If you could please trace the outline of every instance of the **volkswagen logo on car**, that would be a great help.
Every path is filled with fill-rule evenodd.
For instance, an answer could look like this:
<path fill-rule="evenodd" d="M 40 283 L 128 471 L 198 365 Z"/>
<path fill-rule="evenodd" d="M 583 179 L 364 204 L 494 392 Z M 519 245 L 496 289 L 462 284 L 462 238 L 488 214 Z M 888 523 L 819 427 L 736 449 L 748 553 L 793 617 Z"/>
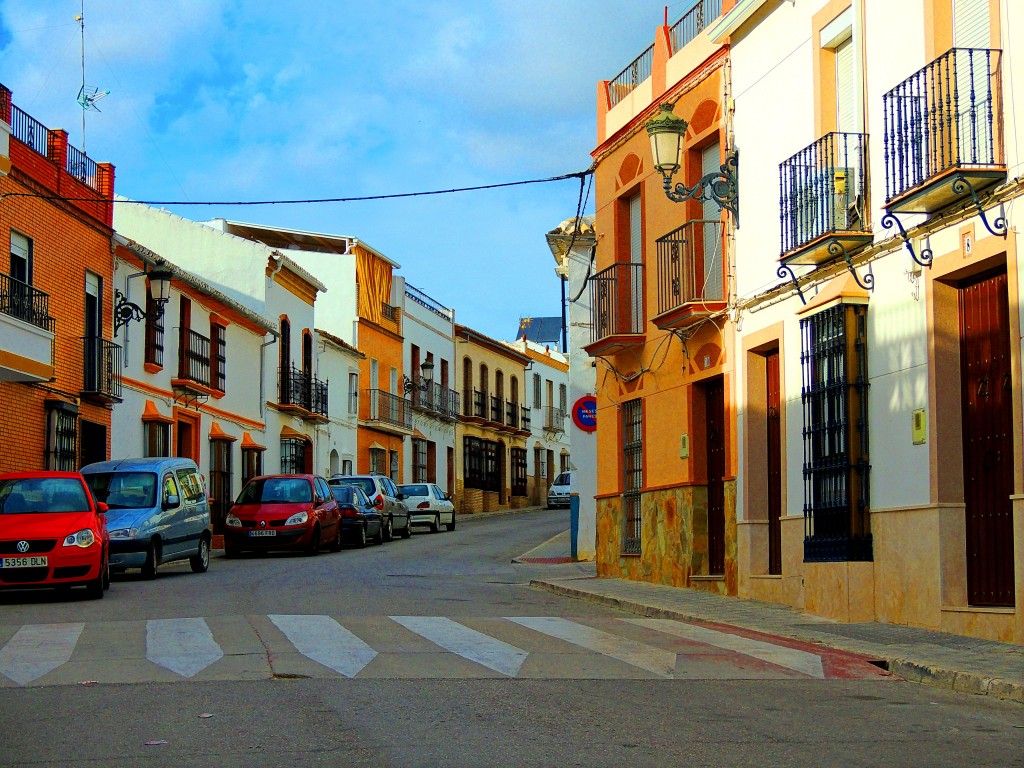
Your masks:
<path fill-rule="evenodd" d="M 17 543 L 16 547 L 18 552 L 23 553 L 28 552 L 30 547 L 29 542 L 24 540 L 22 540 Z"/>

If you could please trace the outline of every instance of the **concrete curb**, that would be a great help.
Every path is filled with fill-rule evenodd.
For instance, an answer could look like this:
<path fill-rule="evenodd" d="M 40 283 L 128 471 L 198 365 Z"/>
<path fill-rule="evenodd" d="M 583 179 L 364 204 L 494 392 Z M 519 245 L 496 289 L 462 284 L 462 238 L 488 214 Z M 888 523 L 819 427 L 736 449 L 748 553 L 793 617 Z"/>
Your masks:
<path fill-rule="evenodd" d="M 977 695 L 989 695 L 1024 704 L 1024 683 L 997 678 L 990 678 L 976 673 L 953 670 L 887 655 L 883 653 L 865 654 L 863 647 L 855 648 L 848 647 L 830 640 L 822 645 L 863 655 L 874 656 L 885 662 L 888 671 L 907 681 Z M 718 623 L 727 623 L 713 617 L 673 609 L 656 607 L 638 602 L 577 589 L 567 585 L 531 579 L 530 586 L 555 594 L 574 598 L 651 618 L 666 618 L 684 621 L 714 621 Z M 777 628 L 773 628 L 770 633 L 806 642 L 807 638 L 788 634 Z M 744 628 L 756 631 L 767 631 L 750 625 Z"/>

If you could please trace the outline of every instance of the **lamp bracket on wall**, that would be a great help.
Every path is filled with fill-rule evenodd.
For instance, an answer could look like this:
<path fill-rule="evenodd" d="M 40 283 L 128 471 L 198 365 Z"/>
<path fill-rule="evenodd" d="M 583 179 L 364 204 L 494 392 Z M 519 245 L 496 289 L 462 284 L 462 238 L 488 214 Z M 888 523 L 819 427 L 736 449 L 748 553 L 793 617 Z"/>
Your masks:
<path fill-rule="evenodd" d="M 781 264 L 778 268 L 777 273 L 778 277 L 791 280 L 803 304 L 806 305 L 807 302 L 794 271 L 788 264 Z"/>
<path fill-rule="evenodd" d="M 716 172 L 712 172 L 703 176 L 691 187 L 678 182 L 673 188 L 670 174 L 663 174 L 664 191 L 667 197 L 674 202 L 693 200 L 701 202 L 712 201 L 718 204 L 719 208 L 728 210 L 732 215 L 737 228 L 739 227 L 738 200 L 738 152 L 734 150 L 726 155 L 725 161 Z"/>
<path fill-rule="evenodd" d="M 209 395 L 201 392 L 184 387 L 172 386 L 172 390 L 174 397 L 174 402 L 185 408 L 193 408 L 198 411 L 200 405 L 205 404 L 209 399 Z"/>
<path fill-rule="evenodd" d="M 952 181 L 952 191 L 956 194 L 960 195 L 967 191 L 970 195 L 981 219 L 985 227 L 992 235 L 1007 238 L 1008 230 L 1005 218 L 1002 212 L 990 225 L 976 190 L 969 180 L 963 174 L 957 174 Z"/>
<path fill-rule="evenodd" d="M 922 267 L 931 267 L 933 258 L 933 253 L 931 249 L 926 247 L 922 247 L 920 255 L 916 253 L 913 243 L 907 233 L 902 223 L 896 215 L 887 211 L 881 220 L 882 227 L 890 230 L 895 223 L 899 231 L 899 235 L 902 239 L 913 260 Z"/>

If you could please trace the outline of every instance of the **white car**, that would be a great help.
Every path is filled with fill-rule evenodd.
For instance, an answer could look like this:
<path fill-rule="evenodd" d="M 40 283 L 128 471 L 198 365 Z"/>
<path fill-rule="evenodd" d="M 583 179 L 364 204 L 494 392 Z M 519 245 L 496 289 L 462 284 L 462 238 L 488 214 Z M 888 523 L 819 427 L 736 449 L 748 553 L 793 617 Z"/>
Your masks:
<path fill-rule="evenodd" d="M 409 510 L 410 525 L 429 525 L 431 532 L 437 532 L 443 523 L 449 532 L 455 529 L 456 523 L 454 506 L 449 495 L 443 492 L 435 483 L 418 483 L 398 486 L 399 491 L 405 496 L 404 501 Z"/>
<path fill-rule="evenodd" d="M 550 487 L 548 492 L 547 503 L 548 508 L 562 507 L 569 508 L 570 506 L 572 491 L 572 471 L 567 471 L 559 474 L 555 479 Z"/>

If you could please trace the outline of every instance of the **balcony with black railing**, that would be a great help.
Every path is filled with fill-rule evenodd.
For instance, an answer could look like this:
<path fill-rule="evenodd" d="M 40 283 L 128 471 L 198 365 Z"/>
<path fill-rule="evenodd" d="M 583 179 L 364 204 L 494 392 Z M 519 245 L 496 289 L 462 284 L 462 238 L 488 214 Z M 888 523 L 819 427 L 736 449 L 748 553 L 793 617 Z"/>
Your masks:
<path fill-rule="evenodd" d="M 886 177 L 886 209 L 890 212 L 928 213 L 943 208 L 1006 178 L 1004 152 L 1001 50 L 953 48 L 905 80 L 883 96 L 884 146 Z"/>
<path fill-rule="evenodd" d="M 685 45 L 694 39 L 709 25 L 722 14 L 722 0 L 699 0 L 696 4 L 681 17 L 669 30 L 669 38 L 671 46 L 671 53 L 675 53 L 682 49 Z"/>
<path fill-rule="evenodd" d="M 488 392 L 479 390 L 473 390 L 473 394 L 472 407 L 466 415 L 474 418 L 486 420 L 488 417 Z"/>
<path fill-rule="evenodd" d="M 81 394 L 83 398 L 109 403 L 122 401 L 122 347 L 110 340 L 99 337 L 83 337 L 83 385 Z"/>
<path fill-rule="evenodd" d="M 547 431 L 560 432 L 565 432 L 565 422 L 566 414 L 565 410 L 555 406 L 544 406 L 544 424 L 543 429 Z"/>
<path fill-rule="evenodd" d="M 367 411 L 366 420 L 373 426 L 404 434 L 411 434 L 413 427 L 413 411 L 411 402 L 403 397 L 378 389 L 369 389 L 367 393 L 366 403 Z"/>
<path fill-rule="evenodd" d="M 516 402 L 506 401 L 505 406 L 505 413 L 504 424 L 514 430 L 520 430 L 520 405 Z"/>
<path fill-rule="evenodd" d="M 658 314 L 653 321 L 659 328 L 683 328 L 726 308 L 723 263 L 723 228 L 721 220 L 692 220 L 655 241 L 658 269 Z"/>
<path fill-rule="evenodd" d="M 866 174 L 868 166 L 868 138 L 865 134 L 833 132 L 824 136 L 779 165 L 780 186 L 781 260 L 784 264 L 819 265 L 843 256 L 871 243 L 873 238 L 869 219 L 870 204 Z"/>
<path fill-rule="evenodd" d="M 0 381 L 39 382 L 50 380 L 54 374 L 54 342 L 55 320 L 49 314 L 49 295 L 9 275 L 0 273 L 0 352 L 5 353 L 0 355 Z"/>
<path fill-rule="evenodd" d="M 613 354 L 644 342 L 645 323 L 644 302 L 644 264 L 618 263 L 600 271 L 590 278 L 592 341 L 585 348 L 589 355 Z"/>
<path fill-rule="evenodd" d="M 609 101 L 610 107 L 614 107 L 631 93 L 641 83 L 651 77 L 654 49 L 653 43 L 608 83 Z"/>
<path fill-rule="evenodd" d="M 532 424 L 531 409 L 526 406 L 521 406 L 521 429 L 526 432 L 530 432 Z"/>
<path fill-rule="evenodd" d="M 414 376 L 411 381 L 410 391 L 413 407 L 426 414 L 449 421 L 458 419 L 461 398 L 459 393 L 441 384 L 419 376 Z"/>
<path fill-rule="evenodd" d="M 0 313 L 10 316 L 49 332 L 54 332 L 55 320 L 49 314 L 49 295 L 9 275 L 0 273 Z"/>
<path fill-rule="evenodd" d="M 280 370 L 280 391 L 279 404 L 282 410 L 295 412 L 299 417 L 309 421 L 326 421 L 328 416 L 328 384 L 307 372 L 292 366 Z"/>
<path fill-rule="evenodd" d="M 501 397 L 493 395 L 489 397 L 489 420 L 494 423 L 498 424 L 502 424 L 504 415 L 503 405 L 503 401 Z"/>
<path fill-rule="evenodd" d="M 174 381 L 186 386 L 193 385 L 198 385 L 198 391 L 208 394 L 211 382 L 210 339 L 188 328 L 182 327 L 179 334 L 178 363 L 177 377 Z"/>

